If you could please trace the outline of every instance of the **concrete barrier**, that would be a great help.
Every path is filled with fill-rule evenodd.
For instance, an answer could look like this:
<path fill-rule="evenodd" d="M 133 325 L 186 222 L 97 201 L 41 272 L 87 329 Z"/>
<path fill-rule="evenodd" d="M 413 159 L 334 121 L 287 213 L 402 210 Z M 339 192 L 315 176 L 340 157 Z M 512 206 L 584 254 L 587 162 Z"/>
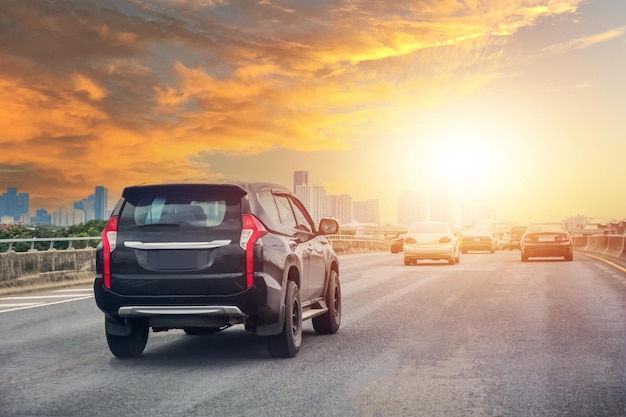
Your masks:
<path fill-rule="evenodd" d="M 56 250 L 33 252 L 12 252 L 0 254 L 0 289 L 30 286 L 35 285 L 92 279 L 95 277 L 95 248 L 77 250 Z"/>
<path fill-rule="evenodd" d="M 587 252 L 597 254 L 603 254 L 608 247 L 609 241 L 608 236 L 604 235 L 598 235 L 594 236 L 589 236 L 589 241 L 583 252 Z"/>
<path fill-rule="evenodd" d="M 609 239 L 607 248 L 602 255 L 618 258 L 621 256 L 624 251 L 624 236 L 612 235 L 607 236 Z"/>
<path fill-rule="evenodd" d="M 587 246 L 588 242 L 588 236 L 573 236 L 573 241 L 575 249 L 576 248 L 583 248 Z"/>
<path fill-rule="evenodd" d="M 626 235 L 595 235 L 593 236 L 589 236 L 587 244 L 583 250 L 583 252 L 615 258 L 626 261 Z"/>

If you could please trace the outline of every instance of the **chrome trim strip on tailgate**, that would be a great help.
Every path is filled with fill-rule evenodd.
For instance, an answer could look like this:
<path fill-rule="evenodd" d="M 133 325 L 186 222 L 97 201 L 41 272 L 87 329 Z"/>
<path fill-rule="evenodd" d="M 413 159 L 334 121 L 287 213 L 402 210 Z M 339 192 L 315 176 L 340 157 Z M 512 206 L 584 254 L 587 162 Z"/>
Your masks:
<path fill-rule="evenodd" d="M 138 241 L 125 241 L 123 246 L 136 249 L 149 249 L 147 250 L 156 249 L 210 249 L 225 246 L 230 244 L 232 240 L 216 240 L 208 242 L 152 242 L 146 243 Z"/>
<path fill-rule="evenodd" d="M 238 307 L 234 306 L 126 306 L 118 308 L 118 313 L 120 317 L 142 317 L 172 315 L 198 315 L 213 316 L 248 317 Z"/>

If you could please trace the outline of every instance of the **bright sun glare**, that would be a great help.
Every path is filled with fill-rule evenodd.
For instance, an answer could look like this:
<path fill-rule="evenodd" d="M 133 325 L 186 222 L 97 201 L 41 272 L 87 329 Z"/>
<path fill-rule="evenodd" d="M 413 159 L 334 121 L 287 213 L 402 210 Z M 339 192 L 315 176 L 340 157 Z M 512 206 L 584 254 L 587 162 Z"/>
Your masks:
<path fill-rule="evenodd" d="M 413 141 L 409 155 L 420 155 L 420 180 L 427 178 L 431 187 L 437 184 L 444 185 L 453 191 L 480 195 L 495 190 L 501 179 L 503 170 L 506 165 L 506 154 L 501 148 L 497 136 L 493 134 L 492 129 L 482 127 L 476 124 L 459 126 L 435 133 L 431 132 L 431 136 L 422 141 Z"/>

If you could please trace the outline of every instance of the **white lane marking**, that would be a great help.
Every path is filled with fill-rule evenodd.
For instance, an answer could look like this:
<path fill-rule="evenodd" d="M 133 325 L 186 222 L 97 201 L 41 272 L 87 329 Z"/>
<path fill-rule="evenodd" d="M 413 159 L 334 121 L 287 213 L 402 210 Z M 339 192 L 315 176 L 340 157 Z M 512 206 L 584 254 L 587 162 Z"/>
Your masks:
<path fill-rule="evenodd" d="M 85 288 L 67 289 L 62 289 L 53 291 L 51 291 L 55 293 L 70 292 L 88 292 L 93 291 L 93 288 L 89 287 L 90 288 Z"/>
<path fill-rule="evenodd" d="M 449 307 L 457 301 L 459 297 L 457 296 L 459 295 L 453 295 L 449 297 L 443 302 L 443 304 L 445 307 Z"/>
<path fill-rule="evenodd" d="M 10 304 L 0 304 L 0 308 L 9 307 L 13 307 L 30 306 L 37 305 L 43 303 L 14 303 Z"/>
<path fill-rule="evenodd" d="M 441 275 L 429 275 L 411 284 L 405 286 L 380 298 L 379 298 L 363 307 L 356 310 L 342 321 L 342 325 L 348 326 L 370 316 L 377 310 L 386 306 L 389 308 L 393 308 L 394 303 L 392 301 L 408 296 L 413 291 L 420 287 L 427 285 L 441 278 Z"/>
<path fill-rule="evenodd" d="M 34 308 L 45 306 L 49 306 L 52 305 L 65 303 L 69 302 L 82 300 L 90 298 L 93 298 L 93 295 L 88 295 L 90 296 L 86 296 L 53 302 L 45 303 L 43 303 L 30 306 L 19 307 L 11 309 L 5 310 L 0 311 L 0 314 L 15 311 Z"/>
<path fill-rule="evenodd" d="M 39 299 L 51 299 L 66 298 L 71 295 L 66 294 L 64 295 L 56 295 L 34 296 L 30 296 L 26 295 L 22 296 L 17 296 L 0 298 L 0 301 L 5 300 L 18 300 Z"/>

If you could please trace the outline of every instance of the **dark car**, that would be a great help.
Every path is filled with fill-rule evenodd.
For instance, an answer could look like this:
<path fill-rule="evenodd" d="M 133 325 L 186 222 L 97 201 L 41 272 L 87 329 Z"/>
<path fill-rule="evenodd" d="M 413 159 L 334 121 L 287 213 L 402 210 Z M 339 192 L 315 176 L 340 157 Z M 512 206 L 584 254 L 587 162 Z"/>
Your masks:
<path fill-rule="evenodd" d="M 105 315 L 105 332 L 110 351 L 117 357 L 139 356 L 145 348 L 150 327 L 153 332 L 181 329 L 189 335 L 212 333 L 243 323 L 247 331 L 266 337 L 269 354 L 278 357 L 294 357 L 299 350 L 302 338 L 302 320 L 311 319 L 316 333 L 331 334 L 338 332 L 341 316 L 341 299 L 338 258 L 324 235 L 338 232 L 339 224 L 333 219 L 322 219 L 317 227 L 302 203 L 285 188 L 279 185 L 262 183 L 231 183 L 227 184 L 165 184 L 125 188 L 102 234 L 103 238 L 96 255 L 95 301 Z"/>
<path fill-rule="evenodd" d="M 397 233 L 395 237 L 391 240 L 390 247 L 390 252 L 393 253 L 398 253 L 402 251 L 403 251 L 404 239 L 406 235 L 406 232 L 399 232 L 401 233 Z"/>
<path fill-rule="evenodd" d="M 463 234 L 461 250 L 464 255 L 470 251 L 487 251 L 490 253 L 495 253 L 495 242 L 493 234 L 489 229 L 483 228 L 474 228 L 466 230 Z"/>
<path fill-rule="evenodd" d="M 520 249 L 520 245 L 521 239 L 527 228 L 527 226 L 513 226 L 510 231 L 510 237 L 508 245 L 508 249 Z"/>
<path fill-rule="evenodd" d="M 521 241 L 521 261 L 524 262 L 528 261 L 530 257 L 563 257 L 565 261 L 573 261 L 573 239 L 564 226 L 560 223 L 535 223 L 529 225 Z"/>

